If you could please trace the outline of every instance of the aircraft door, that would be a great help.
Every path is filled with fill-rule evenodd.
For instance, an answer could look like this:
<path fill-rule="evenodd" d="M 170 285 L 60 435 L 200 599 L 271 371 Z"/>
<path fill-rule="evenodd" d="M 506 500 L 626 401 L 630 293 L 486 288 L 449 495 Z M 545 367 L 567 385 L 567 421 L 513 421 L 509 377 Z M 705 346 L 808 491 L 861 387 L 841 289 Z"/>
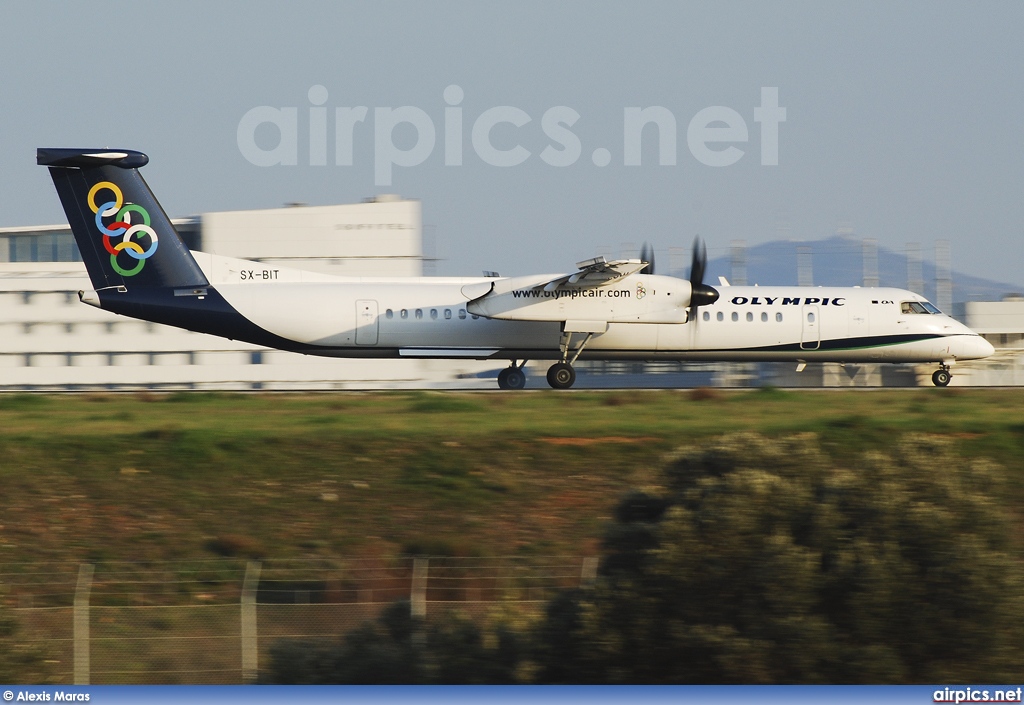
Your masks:
<path fill-rule="evenodd" d="M 806 350 L 818 350 L 820 343 L 819 307 L 816 305 L 804 305 L 802 312 L 802 322 L 801 349 Z"/>
<path fill-rule="evenodd" d="M 378 303 L 374 300 L 357 300 L 355 304 L 356 308 L 356 330 L 355 341 L 357 345 L 376 345 L 378 341 Z"/>

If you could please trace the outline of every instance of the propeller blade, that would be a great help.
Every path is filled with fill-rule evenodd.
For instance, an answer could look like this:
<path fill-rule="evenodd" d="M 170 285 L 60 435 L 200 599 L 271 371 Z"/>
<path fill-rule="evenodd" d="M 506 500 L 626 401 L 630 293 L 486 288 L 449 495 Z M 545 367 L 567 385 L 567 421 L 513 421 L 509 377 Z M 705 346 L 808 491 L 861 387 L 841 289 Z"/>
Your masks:
<path fill-rule="evenodd" d="M 698 306 L 714 304 L 719 299 L 719 292 L 714 288 L 703 283 L 707 262 L 707 255 L 705 243 L 698 236 L 694 242 L 689 281 L 691 285 L 691 294 L 688 320 L 696 321 Z"/>
<path fill-rule="evenodd" d="M 689 280 L 692 285 L 702 284 L 706 266 L 706 260 L 707 256 L 705 243 L 698 237 L 694 239 Z"/>
<path fill-rule="evenodd" d="M 645 267 L 638 272 L 641 274 L 647 274 L 651 275 L 655 274 L 655 257 L 653 248 L 646 241 L 641 248 L 639 257 L 643 262 L 647 263 Z"/>

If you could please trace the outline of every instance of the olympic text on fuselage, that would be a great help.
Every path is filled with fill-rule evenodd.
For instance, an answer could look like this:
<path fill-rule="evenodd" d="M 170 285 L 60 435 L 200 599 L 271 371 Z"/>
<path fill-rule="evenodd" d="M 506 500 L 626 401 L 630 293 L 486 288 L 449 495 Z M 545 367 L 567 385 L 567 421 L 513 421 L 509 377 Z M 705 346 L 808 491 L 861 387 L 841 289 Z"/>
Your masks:
<path fill-rule="evenodd" d="M 832 298 L 826 297 L 764 297 L 756 296 L 752 297 L 736 296 L 730 300 L 733 305 L 807 305 L 812 304 L 841 306 L 845 305 L 846 299 L 843 297 L 836 297 Z"/>

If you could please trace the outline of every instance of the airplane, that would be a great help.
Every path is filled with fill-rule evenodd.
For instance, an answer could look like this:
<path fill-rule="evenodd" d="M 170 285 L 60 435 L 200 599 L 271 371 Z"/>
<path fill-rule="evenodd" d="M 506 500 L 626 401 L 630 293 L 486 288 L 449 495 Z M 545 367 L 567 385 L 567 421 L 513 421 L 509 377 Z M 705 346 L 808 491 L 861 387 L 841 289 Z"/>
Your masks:
<path fill-rule="evenodd" d="M 959 361 L 985 358 L 995 351 L 987 341 L 913 292 L 892 288 L 765 286 L 731 286 L 722 278 L 718 289 L 705 283 L 706 247 L 695 240 L 689 279 L 654 274 L 654 255 L 646 246 L 640 259 L 587 259 L 569 273 L 519 276 L 380 278 L 341 277 L 188 250 L 138 170 L 149 162 L 148 155 L 132 150 L 39 148 L 36 163 L 48 167 L 94 289 L 78 293 L 82 302 L 117 314 L 297 353 L 344 358 L 425 358 L 509 360 L 511 364 L 497 375 L 498 388 L 512 390 L 526 387 L 524 367 L 528 360 L 553 360 L 546 379 L 554 389 L 569 389 L 576 380 L 576 360 L 793 361 L 801 371 L 809 362 L 866 363 L 937 363 L 932 382 L 942 388 L 951 382 L 951 367 Z"/>

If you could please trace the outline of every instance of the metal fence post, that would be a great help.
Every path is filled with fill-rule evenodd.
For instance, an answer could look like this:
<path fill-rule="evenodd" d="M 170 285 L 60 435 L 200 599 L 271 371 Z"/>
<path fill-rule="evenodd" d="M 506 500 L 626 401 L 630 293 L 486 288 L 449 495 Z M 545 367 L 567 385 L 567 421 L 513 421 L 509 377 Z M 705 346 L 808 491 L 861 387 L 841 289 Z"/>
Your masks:
<path fill-rule="evenodd" d="M 429 561 L 425 558 L 414 559 L 410 598 L 411 608 L 411 616 L 415 621 L 418 617 L 421 620 L 416 627 L 411 639 L 413 646 L 422 650 L 426 644 L 426 631 L 425 627 L 426 607 L 426 599 Z"/>
<path fill-rule="evenodd" d="M 584 557 L 582 564 L 580 583 L 582 587 L 588 588 L 593 586 L 597 579 L 598 567 L 598 558 L 595 556 Z"/>
<path fill-rule="evenodd" d="M 81 564 L 80 566 L 73 604 L 73 641 L 74 663 L 74 685 L 90 685 L 90 607 L 89 603 L 91 586 L 95 566 L 91 564 Z"/>
<path fill-rule="evenodd" d="M 411 603 L 411 617 L 426 618 L 426 598 L 428 574 L 428 567 L 429 561 L 425 558 L 414 559 L 410 601 Z"/>
<path fill-rule="evenodd" d="M 257 561 L 248 561 L 241 594 L 241 657 L 242 677 L 243 683 L 254 683 L 258 677 L 258 641 L 256 604 L 261 563 Z"/>

